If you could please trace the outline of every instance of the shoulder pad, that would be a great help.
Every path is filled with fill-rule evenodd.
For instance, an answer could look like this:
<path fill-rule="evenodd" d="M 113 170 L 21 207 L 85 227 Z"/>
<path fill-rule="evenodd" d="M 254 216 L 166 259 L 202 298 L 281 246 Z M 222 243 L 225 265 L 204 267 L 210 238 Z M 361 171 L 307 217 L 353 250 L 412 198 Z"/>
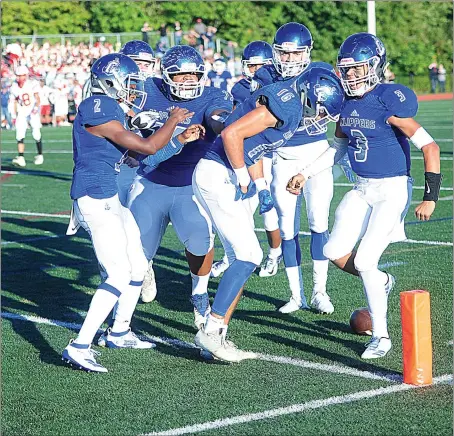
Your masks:
<path fill-rule="evenodd" d="M 400 84 L 384 84 L 379 87 L 382 88 L 380 98 L 382 102 L 388 110 L 390 114 L 402 118 L 411 118 L 416 115 L 418 108 L 418 103 L 416 95 L 412 90 L 405 86 Z"/>

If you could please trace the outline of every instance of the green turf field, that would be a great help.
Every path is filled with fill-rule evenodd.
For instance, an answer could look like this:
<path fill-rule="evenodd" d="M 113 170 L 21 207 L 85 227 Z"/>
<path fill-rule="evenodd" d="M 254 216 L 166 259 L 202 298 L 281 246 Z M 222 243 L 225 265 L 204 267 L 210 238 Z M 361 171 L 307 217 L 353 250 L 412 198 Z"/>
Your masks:
<path fill-rule="evenodd" d="M 359 279 L 330 267 L 328 282 L 330 295 L 335 307 L 334 315 L 324 316 L 308 311 L 283 316 L 275 310 L 290 297 L 283 268 L 274 278 L 261 279 L 255 274 L 249 281 L 229 331 L 231 337 L 238 346 L 261 353 L 260 359 L 230 365 L 202 360 L 191 344 L 196 333 L 189 300 L 191 283 L 182 247 L 170 226 L 155 262 L 158 290 L 157 301 L 137 306 L 133 329 L 158 341 L 156 350 L 103 350 L 99 361 L 109 369 L 109 374 L 89 374 L 69 369 L 60 359 L 60 354 L 82 322 L 94 290 L 99 282 L 97 263 L 88 237 L 81 229 L 75 238 L 65 236 L 71 202 L 69 196 L 72 168 L 70 128 L 43 128 L 45 163 L 40 167 L 33 166 L 34 142 L 27 137 L 27 168 L 18 170 L 10 165 L 16 146 L 14 132 L 3 133 L 2 141 L 2 430 L 4 435 L 137 435 L 141 434 L 272 435 L 452 435 L 452 430 L 452 228 L 452 136 L 452 102 L 421 102 L 418 119 L 439 143 L 442 153 L 443 190 L 432 221 L 420 223 L 414 218 L 414 208 L 423 196 L 423 155 L 413 147 L 414 200 L 406 219 L 407 236 L 412 242 L 392 244 L 382 258 L 383 267 L 396 276 L 397 285 L 390 297 L 389 314 L 393 349 L 385 358 L 367 363 L 359 358 L 367 339 L 350 333 L 348 322 L 351 311 L 366 304 Z M 415 389 L 402 384 L 401 330 L 399 310 L 399 292 L 414 289 L 427 289 L 431 294 L 435 386 Z M 308 237 L 303 233 L 301 240 L 306 293 L 309 299 L 312 284 Z M 338 173 L 331 214 L 349 187 L 346 178 Z M 210 280 L 211 297 L 216 290 L 218 279 Z M 308 232 L 304 209 L 300 229 Z M 262 245 L 266 251 L 266 234 L 258 232 Z M 216 254 L 219 259 L 223 252 L 217 240 Z M 261 219 L 256 217 L 256 228 L 264 228 Z"/>

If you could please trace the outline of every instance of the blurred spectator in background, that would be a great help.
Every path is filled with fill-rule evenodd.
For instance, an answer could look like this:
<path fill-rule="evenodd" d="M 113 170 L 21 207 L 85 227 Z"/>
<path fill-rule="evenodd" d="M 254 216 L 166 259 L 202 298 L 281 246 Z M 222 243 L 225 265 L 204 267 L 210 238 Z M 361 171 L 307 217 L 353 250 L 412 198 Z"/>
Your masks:
<path fill-rule="evenodd" d="M 207 27 L 203 22 L 201 18 L 197 18 L 196 20 L 196 24 L 194 25 L 194 29 L 197 34 L 198 34 L 198 38 L 199 38 L 197 42 L 199 45 L 203 45 L 205 43 L 204 42 L 203 38 L 207 31 Z"/>
<path fill-rule="evenodd" d="M 213 26 L 208 26 L 205 35 L 203 36 L 204 42 L 204 48 L 206 49 L 210 49 L 215 50 L 215 44 L 214 40 L 216 32 L 217 32 L 217 28 Z"/>
<path fill-rule="evenodd" d="M 2 123 L 1 127 L 5 127 L 7 129 L 11 129 L 13 126 L 11 115 L 9 107 L 10 103 L 10 84 L 8 80 L 2 78 L 1 85 L 1 103 Z M 5 126 L 3 124 L 3 118 L 4 116 Z"/>
<path fill-rule="evenodd" d="M 160 45 L 164 50 L 164 51 L 168 49 L 169 47 L 169 43 L 168 39 L 167 32 L 166 24 L 161 24 L 159 29 L 160 35 L 160 42 L 159 40 Z"/>
<path fill-rule="evenodd" d="M 145 22 L 141 30 L 142 34 L 142 40 L 147 43 L 149 43 L 149 41 L 148 32 L 152 30 L 152 28 L 150 27 L 148 22 Z"/>
<path fill-rule="evenodd" d="M 438 79 L 438 71 L 437 64 L 438 63 L 434 62 L 430 64 L 428 68 L 429 70 L 429 74 L 431 86 L 431 93 L 435 93 L 436 91 Z"/>
<path fill-rule="evenodd" d="M 238 44 L 232 41 L 228 41 L 227 46 L 224 48 L 223 53 L 224 55 L 228 60 L 233 59 L 234 59 L 235 55 L 235 47 L 239 46 L 238 45 Z"/>
<path fill-rule="evenodd" d="M 446 74 L 446 70 L 443 65 L 444 64 L 440 64 L 438 68 L 438 78 L 439 92 L 444 93 L 445 91 Z"/>
<path fill-rule="evenodd" d="M 39 87 L 38 92 L 40 98 L 41 108 L 41 122 L 43 125 L 47 125 L 51 124 L 52 120 L 51 111 L 51 104 L 49 98 L 50 94 L 52 93 L 52 89 L 46 85 L 45 79 L 40 79 L 39 83 L 41 83 Z"/>
<path fill-rule="evenodd" d="M 174 29 L 175 45 L 180 45 L 183 37 L 183 32 L 181 28 L 181 25 L 179 21 L 176 21 L 174 24 Z"/>

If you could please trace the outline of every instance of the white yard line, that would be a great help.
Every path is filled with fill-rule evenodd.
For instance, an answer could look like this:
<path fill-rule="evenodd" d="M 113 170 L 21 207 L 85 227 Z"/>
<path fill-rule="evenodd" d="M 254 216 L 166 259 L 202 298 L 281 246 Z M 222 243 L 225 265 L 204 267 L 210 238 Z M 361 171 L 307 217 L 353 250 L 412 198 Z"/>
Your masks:
<path fill-rule="evenodd" d="M 367 371 L 363 371 L 345 366 L 316 363 L 300 359 L 264 354 L 258 354 L 258 359 L 265 361 L 311 369 L 337 374 L 352 376 L 361 378 L 391 382 L 401 381 L 400 377 L 393 374 L 374 373 Z M 1 317 L 7 319 L 11 319 L 30 322 L 34 323 L 67 328 L 74 330 L 80 330 L 81 324 L 48 319 L 40 317 L 7 312 L 1 312 Z M 143 339 L 147 339 L 159 343 L 168 345 L 179 348 L 192 349 L 198 349 L 195 345 L 191 343 L 177 339 L 162 337 L 143 335 L 138 335 Z"/>
<path fill-rule="evenodd" d="M 409 385 L 405 384 L 399 384 L 390 386 L 338 396 L 335 396 L 320 400 L 313 400 L 305 403 L 295 404 L 284 407 L 266 410 L 262 412 L 241 415 L 173 429 L 159 432 L 153 432 L 144 434 L 141 436 L 172 436 L 196 433 L 228 427 L 239 424 L 246 424 L 251 422 L 304 412 L 310 410 L 325 408 L 334 405 L 345 404 L 400 392 L 421 388 L 420 386 Z M 452 382 L 452 374 L 447 374 L 433 379 L 434 385 Z"/>
<path fill-rule="evenodd" d="M 343 187 L 351 187 L 355 185 L 352 183 L 334 183 L 334 186 Z M 440 191 L 453 191 L 453 188 L 451 187 L 442 187 L 441 186 Z M 413 186 L 413 189 L 418 190 L 423 190 L 426 188 L 423 186 Z"/>
<path fill-rule="evenodd" d="M 3 214 L 13 215 L 30 216 L 35 216 L 46 217 L 67 219 L 70 218 L 70 215 L 56 214 L 52 214 L 33 212 L 20 211 L 4 210 L 0 211 Z M 434 241 L 416 240 L 409 239 L 400 242 L 407 243 L 432 245 L 449 246 L 453 246 L 453 242 Z M 311 232 L 301 231 L 300 230 L 299 235 L 310 236 Z M 265 232 L 265 228 L 255 228 L 255 232 Z M 15 241 L 10 241 L 11 244 Z M 18 243 L 22 243 L 19 240 Z"/>

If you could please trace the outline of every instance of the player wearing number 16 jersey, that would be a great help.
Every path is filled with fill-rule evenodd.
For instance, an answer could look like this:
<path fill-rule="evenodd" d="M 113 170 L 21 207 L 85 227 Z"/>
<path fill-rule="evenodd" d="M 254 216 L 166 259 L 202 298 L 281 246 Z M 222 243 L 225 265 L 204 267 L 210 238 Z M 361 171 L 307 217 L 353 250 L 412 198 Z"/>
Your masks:
<path fill-rule="evenodd" d="M 428 220 L 434 211 L 441 183 L 439 148 L 432 138 L 413 118 L 417 114 L 418 105 L 416 96 L 413 91 L 403 85 L 382 83 L 387 65 L 385 48 L 381 40 L 372 34 L 358 33 L 348 37 L 340 48 L 337 65 L 341 75 L 341 82 L 348 97 L 342 110 L 339 122 L 336 129 L 334 146 L 325 155 L 339 156 L 347 149 L 352 168 L 358 177 L 352 191 L 346 194 L 336 210 L 334 227 L 323 253 L 340 268 L 349 273 L 361 276 L 372 320 L 372 338 L 361 357 L 365 359 L 379 358 L 387 354 L 391 347 L 387 325 L 387 299 L 395 281 L 393 276 L 378 269 L 379 260 L 389 243 L 405 239 L 403 221 L 411 201 L 412 181 L 410 174 L 410 147 L 407 137 L 423 152 L 427 188 L 422 201 L 416 208 L 415 213 L 418 219 Z M 318 162 L 305 170 L 302 175 L 289 181 L 301 183 L 316 174 L 323 166 Z M 352 251 L 360 240 L 357 251 Z"/>

